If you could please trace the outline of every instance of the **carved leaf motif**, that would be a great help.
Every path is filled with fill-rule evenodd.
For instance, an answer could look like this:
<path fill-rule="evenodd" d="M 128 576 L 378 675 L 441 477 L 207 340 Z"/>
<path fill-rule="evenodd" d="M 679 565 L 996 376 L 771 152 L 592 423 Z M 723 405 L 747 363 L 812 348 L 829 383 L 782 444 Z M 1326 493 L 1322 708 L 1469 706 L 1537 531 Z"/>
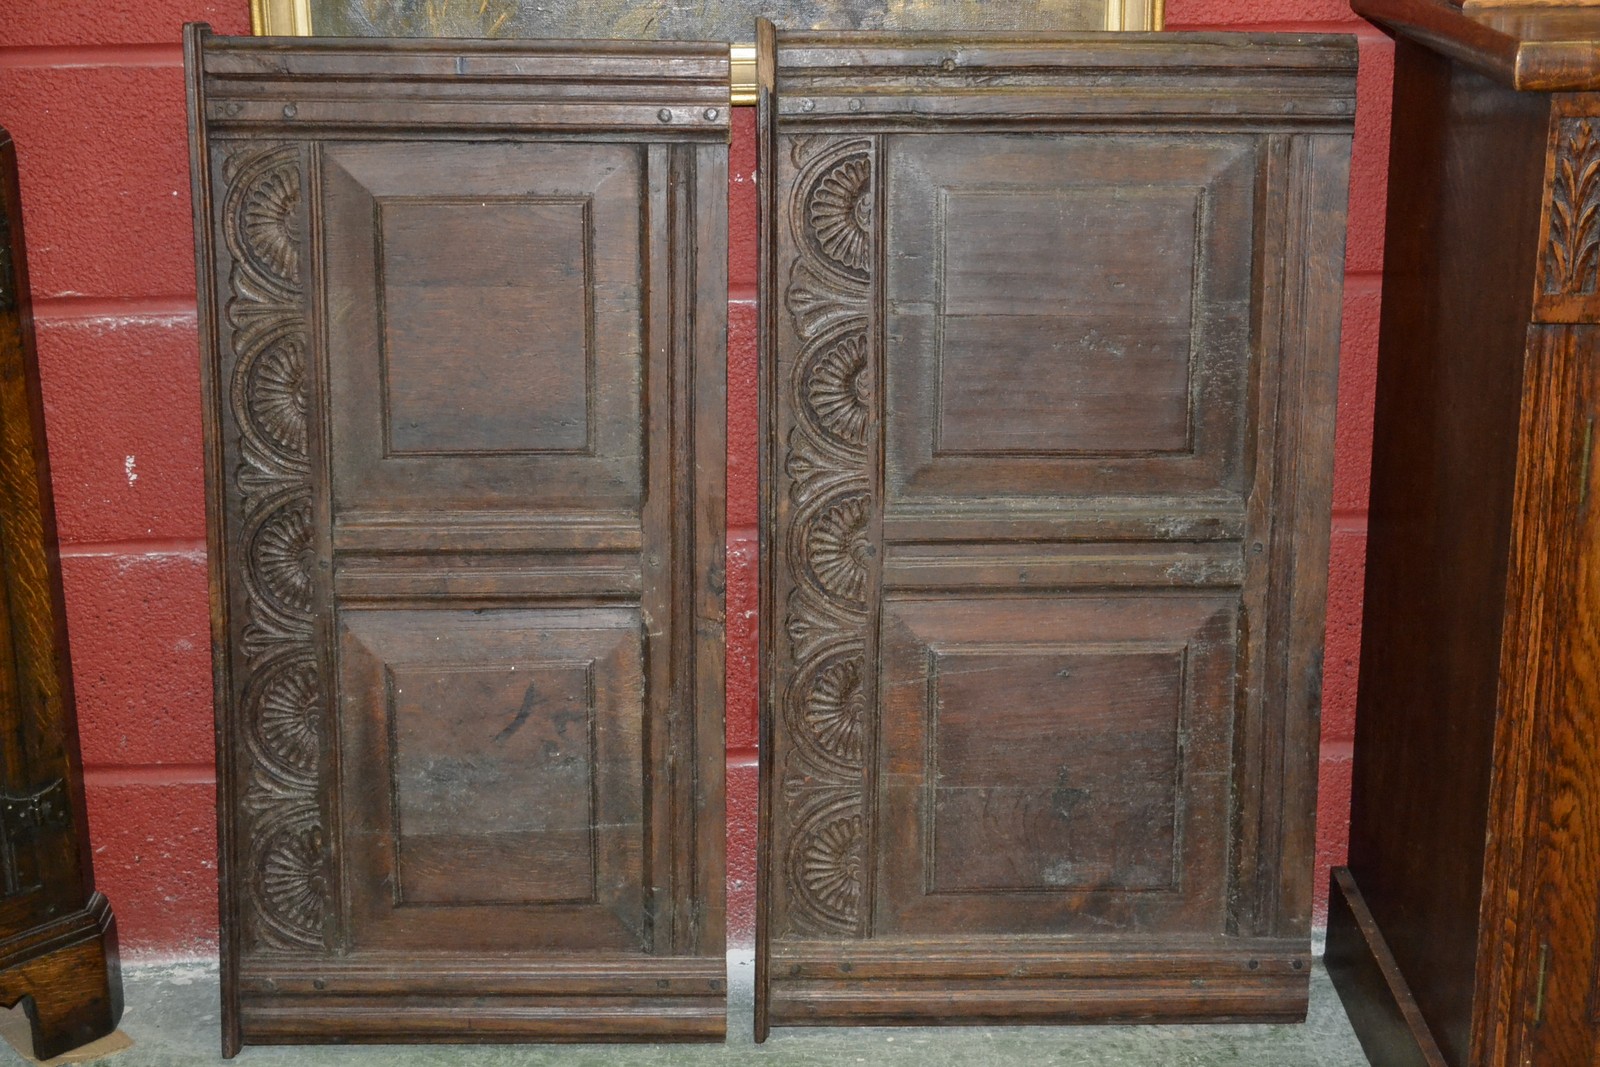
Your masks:
<path fill-rule="evenodd" d="M 797 428 L 791 432 L 789 439 L 789 454 L 785 463 L 785 472 L 791 480 L 790 496 L 798 504 L 805 504 L 830 486 L 844 480 L 859 480 L 856 471 L 844 464 L 851 458 L 850 452 L 837 449 L 828 449 Z"/>
<path fill-rule="evenodd" d="M 248 667 L 251 671 L 259 670 L 267 663 L 297 650 L 307 639 L 308 630 L 303 621 L 286 619 L 263 610 L 243 626 L 238 641 Z"/>
<path fill-rule="evenodd" d="M 822 646 L 839 641 L 845 624 L 840 617 L 844 614 L 836 607 L 830 609 L 815 603 L 800 587 L 791 591 L 785 629 L 792 647 L 792 654 L 797 662 L 806 662 Z"/>
<path fill-rule="evenodd" d="M 1544 289 L 1548 295 L 1591 295 L 1600 287 L 1600 138 L 1596 134 L 1594 121 L 1586 119 L 1564 124 L 1551 194 L 1549 235 L 1544 264 Z"/>
<path fill-rule="evenodd" d="M 240 443 L 239 460 L 234 471 L 234 477 L 247 511 L 253 512 L 265 501 L 282 493 L 286 486 L 296 487 L 303 484 L 309 469 L 304 459 L 290 458 L 269 444 L 245 433 Z"/>
<path fill-rule="evenodd" d="M 866 309 L 866 298 L 864 293 L 847 291 L 829 283 L 802 262 L 798 262 L 791 268 L 791 283 L 785 294 L 785 306 L 790 313 L 795 332 L 804 340 L 811 340 L 842 319 L 864 316 Z"/>

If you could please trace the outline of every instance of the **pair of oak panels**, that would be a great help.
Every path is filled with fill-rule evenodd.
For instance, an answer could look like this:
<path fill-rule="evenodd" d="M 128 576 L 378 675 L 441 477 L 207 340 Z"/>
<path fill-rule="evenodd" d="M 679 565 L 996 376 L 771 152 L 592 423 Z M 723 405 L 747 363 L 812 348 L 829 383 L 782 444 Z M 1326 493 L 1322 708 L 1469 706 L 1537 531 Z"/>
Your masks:
<path fill-rule="evenodd" d="M 839 34 L 778 37 L 764 24 L 759 50 L 762 225 L 762 768 L 757 1033 L 782 1023 L 1290 1018 L 1304 1011 L 1308 977 L 1318 698 L 1354 46 L 1348 39 L 1180 34 L 938 39 Z M 218 39 L 194 27 L 188 41 L 205 383 L 219 739 L 225 1045 L 306 1040 L 705 1039 L 725 1030 L 723 643 L 728 55 L 723 45 Z"/>

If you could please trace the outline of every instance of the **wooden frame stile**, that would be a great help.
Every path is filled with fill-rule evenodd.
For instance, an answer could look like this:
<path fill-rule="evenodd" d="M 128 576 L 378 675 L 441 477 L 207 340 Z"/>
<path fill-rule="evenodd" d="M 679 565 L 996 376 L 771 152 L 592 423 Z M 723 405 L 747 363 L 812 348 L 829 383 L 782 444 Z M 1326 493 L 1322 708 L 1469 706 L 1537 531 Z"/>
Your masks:
<path fill-rule="evenodd" d="M 773 801 L 766 783 L 771 773 L 764 754 L 772 750 L 775 711 L 770 650 L 775 647 L 777 606 L 767 568 L 776 548 L 770 518 L 774 513 L 773 494 L 778 483 L 778 454 L 773 436 L 763 430 L 773 424 L 777 402 L 774 368 L 778 303 L 776 289 L 776 225 L 773 168 L 757 165 L 758 287 L 758 397 L 759 501 L 758 548 L 761 572 L 758 588 L 758 761 L 756 915 L 754 1041 L 764 1043 L 770 1031 L 769 1000 L 763 993 L 770 981 L 770 940 L 766 937 L 773 880 L 771 850 L 763 846 L 771 826 Z M 757 160 L 776 159 L 776 29 L 769 20 L 758 20 L 755 51 L 757 98 Z"/>
<path fill-rule="evenodd" d="M 762 731 L 756 1036 L 776 1025 L 1301 1019 L 1308 992 L 1317 744 L 1344 234 L 1356 55 L 1352 39 L 1277 35 L 1048 36 L 788 34 L 762 23 L 758 40 L 761 169 Z"/>
<path fill-rule="evenodd" d="M 214 513 L 220 501 L 207 492 L 207 549 L 214 706 L 217 782 L 234 781 L 232 727 L 222 695 L 232 692 L 229 657 L 221 654 L 231 632 L 224 566 L 226 550 L 222 517 Z M 239 923 L 232 884 L 235 868 L 232 814 L 220 802 L 217 806 L 219 951 L 221 1010 L 221 1048 L 224 1056 L 235 1056 L 241 1048 L 238 999 Z M 186 29 L 184 40 L 188 136 L 197 278 L 209 278 L 214 270 L 209 235 L 199 221 L 212 218 L 210 161 L 204 146 L 205 81 L 200 64 L 201 31 Z M 217 338 L 219 319 L 215 291 L 202 283 L 197 292 L 197 322 L 202 390 L 206 397 L 219 396 L 220 348 Z M 225 476 L 220 429 L 210 418 L 203 420 L 204 475 L 207 486 L 223 484 Z M 252 0 L 253 15 L 257 9 L 257 0 Z"/>
<path fill-rule="evenodd" d="M 723 703 L 726 261 L 728 61 L 724 46 L 687 43 L 290 40 L 218 37 L 195 25 L 186 34 L 203 365 L 218 748 L 224 1054 L 250 1042 L 708 1040 L 725 1032 Z"/>

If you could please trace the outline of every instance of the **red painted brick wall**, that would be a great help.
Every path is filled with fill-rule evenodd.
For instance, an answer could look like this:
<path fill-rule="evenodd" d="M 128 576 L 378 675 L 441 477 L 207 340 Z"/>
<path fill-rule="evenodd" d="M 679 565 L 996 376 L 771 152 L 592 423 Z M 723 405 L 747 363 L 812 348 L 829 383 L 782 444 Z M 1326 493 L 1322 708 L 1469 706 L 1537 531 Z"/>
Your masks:
<path fill-rule="evenodd" d="M 207 20 L 221 33 L 249 32 L 248 0 L 7 0 L 0 22 L 0 121 L 17 140 L 25 209 L 98 881 L 114 902 L 126 950 L 135 955 L 208 953 L 216 940 L 214 794 L 195 304 L 180 35 L 183 20 Z M 1342 861 L 1347 834 L 1350 749 L 1360 622 L 1392 47 L 1385 37 L 1350 15 L 1343 0 L 1168 0 L 1171 27 L 1356 32 L 1362 43 L 1361 91 L 1351 211 L 1323 737 L 1319 866 Z M 736 111 L 732 166 L 730 329 L 729 685 L 728 690 L 730 901 L 735 940 L 749 941 L 753 925 L 756 699 L 755 287 L 753 111 Z"/>

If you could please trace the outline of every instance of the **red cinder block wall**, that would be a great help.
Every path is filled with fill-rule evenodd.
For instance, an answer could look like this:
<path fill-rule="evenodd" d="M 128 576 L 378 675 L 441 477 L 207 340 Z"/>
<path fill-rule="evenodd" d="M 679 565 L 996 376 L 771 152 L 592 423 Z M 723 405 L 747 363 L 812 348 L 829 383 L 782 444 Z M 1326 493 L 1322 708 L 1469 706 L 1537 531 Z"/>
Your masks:
<path fill-rule="evenodd" d="M 209 954 L 216 946 L 214 793 L 197 338 L 180 25 L 202 19 L 222 33 L 249 33 L 248 0 L 6 0 L 0 15 L 0 121 L 17 140 L 59 523 L 97 878 L 114 903 L 125 951 L 137 957 Z M 1359 638 L 1393 48 L 1388 39 L 1350 14 L 1343 0 L 1168 0 L 1170 28 L 1354 32 L 1361 38 L 1362 60 L 1346 286 L 1318 839 L 1319 866 L 1342 862 L 1347 840 L 1351 743 Z M 729 617 L 728 722 L 730 905 L 735 943 L 752 940 L 756 757 L 756 280 L 753 109 L 737 110 L 731 168 Z"/>

